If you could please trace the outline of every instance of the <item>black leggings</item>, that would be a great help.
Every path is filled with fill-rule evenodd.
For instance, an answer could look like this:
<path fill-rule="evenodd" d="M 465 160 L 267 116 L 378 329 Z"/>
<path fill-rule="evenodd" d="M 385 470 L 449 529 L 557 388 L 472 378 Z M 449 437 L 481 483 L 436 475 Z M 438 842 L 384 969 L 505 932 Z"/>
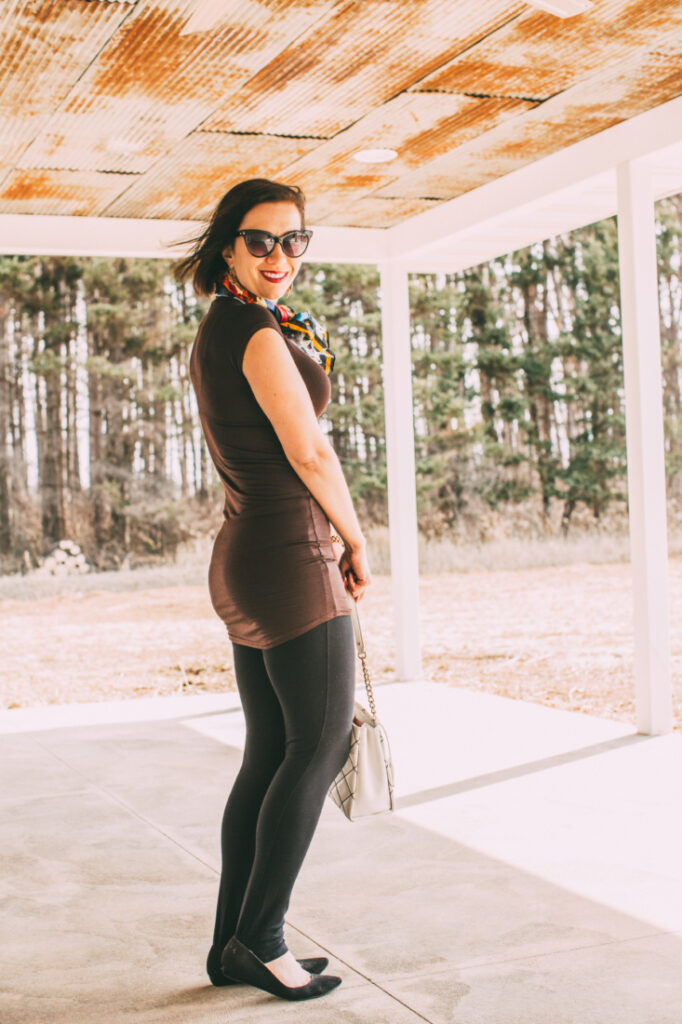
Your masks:
<path fill-rule="evenodd" d="M 212 953 L 216 960 L 233 934 L 266 963 L 287 952 L 282 931 L 291 893 L 317 825 L 328 789 L 348 753 L 354 701 L 354 644 L 350 617 L 341 616 L 316 626 L 304 634 L 265 651 L 234 644 L 234 660 L 237 683 L 246 721 L 246 738 L 243 761 L 226 804 L 222 826 L 222 868 Z"/>

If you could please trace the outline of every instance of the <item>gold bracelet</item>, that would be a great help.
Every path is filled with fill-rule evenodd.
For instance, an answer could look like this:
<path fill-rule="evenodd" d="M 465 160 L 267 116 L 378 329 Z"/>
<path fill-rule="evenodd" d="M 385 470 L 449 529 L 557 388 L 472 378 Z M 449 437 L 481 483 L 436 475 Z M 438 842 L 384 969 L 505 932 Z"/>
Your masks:
<path fill-rule="evenodd" d="M 345 546 L 345 544 L 341 537 L 335 534 L 331 534 L 331 541 L 334 543 L 338 543 Z"/>

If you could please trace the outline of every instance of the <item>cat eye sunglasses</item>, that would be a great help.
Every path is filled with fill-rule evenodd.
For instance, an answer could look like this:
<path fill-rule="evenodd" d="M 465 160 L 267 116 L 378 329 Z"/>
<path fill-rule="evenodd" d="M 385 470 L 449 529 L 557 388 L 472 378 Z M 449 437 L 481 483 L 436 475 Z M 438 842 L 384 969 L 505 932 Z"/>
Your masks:
<path fill-rule="evenodd" d="M 243 238 L 248 252 L 255 257 L 260 258 L 270 255 L 278 241 L 286 257 L 295 258 L 302 256 L 306 252 L 313 231 L 301 229 L 288 232 L 281 236 L 276 236 L 266 231 L 255 229 L 244 229 L 236 232 L 236 236 Z"/>

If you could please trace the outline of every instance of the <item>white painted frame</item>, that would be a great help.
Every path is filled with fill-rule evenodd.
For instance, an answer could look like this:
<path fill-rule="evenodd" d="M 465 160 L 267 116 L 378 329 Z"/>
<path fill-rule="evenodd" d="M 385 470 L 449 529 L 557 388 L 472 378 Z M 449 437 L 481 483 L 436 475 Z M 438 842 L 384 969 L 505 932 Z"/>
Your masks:
<path fill-rule="evenodd" d="M 386 435 L 389 529 L 396 664 L 395 671 L 397 680 L 418 680 L 421 675 L 421 655 L 419 617 L 419 582 L 418 537 L 412 378 L 409 290 L 407 271 L 388 259 L 380 265 L 382 321 L 383 371 Z"/>
<path fill-rule="evenodd" d="M 176 259 L 191 248 L 191 240 L 197 237 L 206 226 L 203 222 L 180 220 L 146 220 L 140 219 L 10 214 L 0 215 L 0 253 L 39 255 L 85 255 L 99 257 L 165 258 Z M 376 264 L 387 257 L 387 233 L 377 229 L 359 229 L 319 226 L 315 228 L 305 260 L 313 262 L 328 262 Z"/>
<path fill-rule="evenodd" d="M 655 221 L 650 168 L 639 159 L 618 166 L 618 231 L 626 409 L 628 480 L 634 617 L 636 709 L 638 731 L 649 735 L 672 731 L 672 693 L 669 628 L 667 527 L 661 359 Z"/>

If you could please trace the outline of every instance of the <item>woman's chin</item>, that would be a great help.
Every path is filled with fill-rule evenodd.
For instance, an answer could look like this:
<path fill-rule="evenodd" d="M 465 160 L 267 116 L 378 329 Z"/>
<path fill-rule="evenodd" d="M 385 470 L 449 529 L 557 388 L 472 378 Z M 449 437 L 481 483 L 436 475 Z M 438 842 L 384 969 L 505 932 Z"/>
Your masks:
<path fill-rule="evenodd" d="M 263 295 L 270 299 L 274 300 L 285 294 L 290 279 L 288 275 L 276 280 L 269 280 L 262 275 L 259 276 L 259 287 Z"/>

